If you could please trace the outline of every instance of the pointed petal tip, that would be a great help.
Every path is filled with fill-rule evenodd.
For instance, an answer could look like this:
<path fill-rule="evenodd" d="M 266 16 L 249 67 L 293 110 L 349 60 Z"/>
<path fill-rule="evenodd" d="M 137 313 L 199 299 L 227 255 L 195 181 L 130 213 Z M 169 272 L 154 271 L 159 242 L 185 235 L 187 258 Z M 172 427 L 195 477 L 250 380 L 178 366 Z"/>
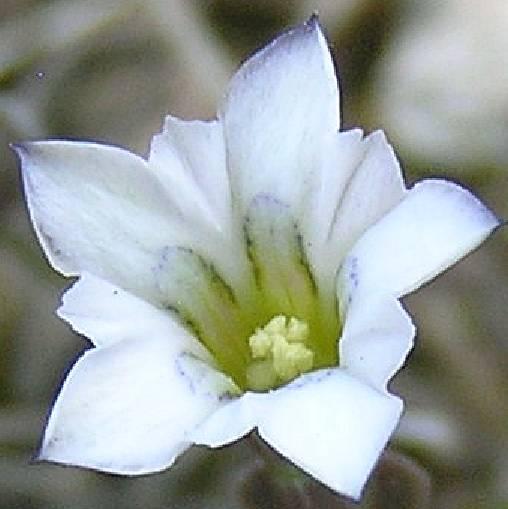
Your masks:
<path fill-rule="evenodd" d="M 302 38 L 303 39 L 316 37 L 320 45 L 325 44 L 326 48 L 328 47 L 319 18 L 317 11 L 314 11 L 306 21 L 288 28 L 284 30 L 266 46 L 260 50 L 261 52 L 265 49 L 273 45 L 276 45 L 278 41 Z"/>
<path fill-rule="evenodd" d="M 377 146 L 383 145 L 387 146 L 394 152 L 392 147 L 385 132 L 381 128 L 371 132 L 364 137 L 364 142 L 369 143 L 375 144 Z"/>
<path fill-rule="evenodd" d="M 348 288 L 341 301 L 345 302 L 360 286 L 364 289 L 375 288 L 399 297 L 412 292 L 437 276 L 474 250 L 499 227 L 500 223 L 495 214 L 467 189 L 453 182 L 442 179 L 427 179 L 419 182 L 409 189 L 403 200 L 380 220 L 366 231 L 351 250 L 343 267 L 348 267 L 339 277 L 340 281 L 345 281 L 348 277 L 350 282 L 343 285 Z M 354 259 L 354 272 L 350 270 Z M 352 278 L 353 273 L 361 276 Z M 397 257 L 393 257 L 393 252 L 397 252 Z"/>
<path fill-rule="evenodd" d="M 30 460 L 30 464 L 34 464 L 35 465 L 46 462 L 50 461 L 49 457 L 47 456 L 41 451 L 34 455 L 32 457 Z"/>
<path fill-rule="evenodd" d="M 326 41 L 321 24 L 319 18 L 318 12 L 314 11 L 308 19 L 303 23 L 301 25 L 297 25 L 292 31 L 290 28 L 289 32 L 298 33 L 300 30 L 302 34 L 316 35 L 320 40 Z"/>
<path fill-rule="evenodd" d="M 14 143 L 9 143 L 9 145 L 10 149 L 14 151 L 17 156 L 21 159 L 23 156 L 28 155 L 31 142 L 12 142 Z"/>
<path fill-rule="evenodd" d="M 35 464 L 39 464 L 45 462 L 52 461 L 51 454 L 48 452 L 46 436 L 44 436 L 42 442 L 39 446 L 38 450 L 33 454 L 30 460 L 30 463 Z"/>
<path fill-rule="evenodd" d="M 385 132 L 381 129 L 376 129 L 366 136 L 366 138 L 376 140 L 387 140 L 387 138 Z"/>
<path fill-rule="evenodd" d="M 319 15 L 317 10 L 315 10 L 311 15 L 307 21 L 306 20 L 305 25 L 313 29 L 320 29 Z"/>
<path fill-rule="evenodd" d="M 496 214 L 491 210 L 487 208 L 487 210 L 490 214 L 494 223 L 490 232 L 490 235 L 492 235 L 502 228 L 508 225 L 508 220 L 502 218 Z"/>
<path fill-rule="evenodd" d="M 38 458 L 39 457 L 34 457 L 30 459 L 29 458 L 28 464 L 31 466 L 37 466 L 42 464 L 46 462 L 46 460 Z"/>
<path fill-rule="evenodd" d="M 55 140 L 37 140 L 33 141 L 14 142 L 9 144 L 9 146 L 14 152 L 23 163 L 27 158 L 33 160 L 39 158 L 44 151 L 44 147 L 52 144 Z"/>
<path fill-rule="evenodd" d="M 42 447 L 41 447 L 35 452 L 34 452 L 29 460 L 30 464 L 36 464 L 42 462 L 40 461 L 44 461 L 44 458 L 42 452 Z"/>

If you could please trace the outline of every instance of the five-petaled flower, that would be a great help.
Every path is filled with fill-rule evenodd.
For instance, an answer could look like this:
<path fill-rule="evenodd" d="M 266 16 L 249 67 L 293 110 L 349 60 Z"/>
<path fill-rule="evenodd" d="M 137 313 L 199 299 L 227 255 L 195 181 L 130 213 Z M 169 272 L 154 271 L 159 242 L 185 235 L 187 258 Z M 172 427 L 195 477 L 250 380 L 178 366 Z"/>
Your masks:
<path fill-rule="evenodd" d="M 60 141 L 26 143 L 16 147 L 21 158 L 28 205 L 35 230 L 52 266 L 63 275 L 80 278 L 64 296 L 58 315 L 94 344 L 73 366 L 54 405 L 44 435 L 40 458 L 128 475 L 159 471 L 170 465 L 192 443 L 218 447 L 242 437 L 255 427 L 265 441 L 299 467 L 336 491 L 357 497 L 400 417 L 403 402 L 387 390 L 387 382 L 401 366 L 412 345 L 415 329 L 398 299 L 429 280 L 480 244 L 498 224 L 496 217 L 465 189 L 444 180 L 425 180 L 406 190 L 396 157 L 381 131 L 365 137 L 359 129 L 339 133 L 339 99 L 331 55 L 316 18 L 282 35 L 243 64 L 234 77 L 215 121 L 184 121 L 168 116 L 162 133 L 154 137 L 147 161 L 119 148 L 92 143 Z"/>

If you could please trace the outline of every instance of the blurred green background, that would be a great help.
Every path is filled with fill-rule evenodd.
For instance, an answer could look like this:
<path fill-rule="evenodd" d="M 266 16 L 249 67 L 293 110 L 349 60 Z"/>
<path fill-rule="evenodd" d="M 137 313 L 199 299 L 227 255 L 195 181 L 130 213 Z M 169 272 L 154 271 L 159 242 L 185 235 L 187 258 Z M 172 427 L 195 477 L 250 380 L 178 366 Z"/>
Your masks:
<path fill-rule="evenodd" d="M 32 463 L 48 410 L 65 372 L 87 343 L 53 315 L 63 290 L 69 283 L 50 270 L 35 240 L 26 213 L 15 160 L 8 142 L 54 137 L 89 139 L 120 145 L 145 155 L 152 134 L 160 129 L 165 112 L 188 118 L 212 118 L 230 75 L 240 62 L 280 31 L 318 11 L 340 73 L 344 127 L 383 128 L 399 154 L 409 183 L 428 176 L 443 176 L 468 186 L 502 217 L 508 217 L 508 5 L 507 0 L 328 0 L 136 0 L 0 0 L 0 508 L 78 509 L 108 507 L 137 508 L 356 507 L 308 480 L 305 494 L 298 496 L 301 479 L 280 487 L 272 485 L 283 460 L 264 461 L 247 440 L 218 452 L 193 447 L 169 472 L 137 479 L 126 479 L 78 469 Z M 391 387 L 405 398 L 408 407 L 387 454 L 371 481 L 361 507 L 472 509 L 508 508 L 508 293 L 507 234 L 501 229 L 480 250 L 405 301 L 418 326 L 418 339 L 410 360 Z"/>

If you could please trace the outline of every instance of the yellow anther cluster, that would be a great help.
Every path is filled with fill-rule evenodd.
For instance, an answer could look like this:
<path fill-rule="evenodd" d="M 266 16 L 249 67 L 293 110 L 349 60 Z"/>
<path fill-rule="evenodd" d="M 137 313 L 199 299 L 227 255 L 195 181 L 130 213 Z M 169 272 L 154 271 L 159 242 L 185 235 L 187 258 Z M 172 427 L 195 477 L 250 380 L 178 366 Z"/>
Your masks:
<path fill-rule="evenodd" d="M 258 329 L 249 339 L 249 344 L 254 361 L 247 370 L 247 378 L 249 387 L 255 390 L 265 390 L 289 381 L 300 374 L 308 371 L 313 367 L 314 353 L 304 344 L 309 335 L 309 329 L 307 323 L 292 317 L 288 320 L 284 315 L 278 315 L 273 318 L 262 328 Z"/>

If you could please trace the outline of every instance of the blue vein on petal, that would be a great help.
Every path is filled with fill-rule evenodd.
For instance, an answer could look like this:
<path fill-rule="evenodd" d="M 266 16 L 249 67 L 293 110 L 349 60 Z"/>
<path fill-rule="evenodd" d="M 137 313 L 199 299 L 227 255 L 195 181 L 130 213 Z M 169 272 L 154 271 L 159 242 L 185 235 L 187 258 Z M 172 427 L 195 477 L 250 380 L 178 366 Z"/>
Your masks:
<path fill-rule="evenodd" d="M 175 367 L 178 374 L 183 378 L 184 378 L 192 394 L 199 395 L 212 399 L 216 399 L 218 401 L 228 401 L 234 399 L 233 394 L 228 391 L 221 392 L 217 394 L 208 389 L 208 385 L 206 390 L 202 391 L 203 381 L 207 376 L 202 360 L 196 356 L 188 352 L 182 352 L 175 360 Z M 190 362 L 194 362 L 201 366 L 200 367 L 198 378 L 190 376 L 187 364 Z"/>
<path fill-rule="evenodd" d="M 198 262 L 203 274 L 214 290 L 218 290 L 220 295 L 228 300 L 231 304 L 236 305 L 237 301 L 234 291 L 231 286 L 227 284 L 223 277 L 221 277 L 214 265 L 208 262 L 191 248 L 179 246 L 165 246 L 162 251 L 161 260 L 158 265 L 153 270 L 154 273 L 161 272 L 167 267 L 170 252 L 177 252 L 186 256 L 191 257 Z M 164 309 L 176 314 L 193 335 L 195 335 L 199 340 L 204 341 L 203 333 L 196 320 L 192 319 L 192 313 L 188 310 L 184 309 L 176 303 L 163 298 L 161 303 Z"/>
<path fill-rule="evenodd" d="M 261 289 L 262 283 L 262 264 L 260 264 L 255 250 L 262 248 L 256 245 L 253 234 L 251 233 L 252 225 L 252 209 L 259 206 L 275 206 L 288 213 L 289 206 L 268 193 L 260 193 L 252 200 L 251 205 L 244 219 L 243 225 L 243 229 L 248 259 L 251 264 L 254 277 L 258 289 Z M 312 272 L 307 254 L 304 245 L 303 237 L 299 230 L 298 222 L 291 218 L 291 225 L 293 232 L 292 238 L 295 242 L 295 250 L 297 254 L 296 261 L 298 265 L 302 267 L 308 279 L 314 295 L 317 295 L 318 290 L 315 278 Z M 272 237 L 275 233 L 273 223 L 269 232 Z"/>

